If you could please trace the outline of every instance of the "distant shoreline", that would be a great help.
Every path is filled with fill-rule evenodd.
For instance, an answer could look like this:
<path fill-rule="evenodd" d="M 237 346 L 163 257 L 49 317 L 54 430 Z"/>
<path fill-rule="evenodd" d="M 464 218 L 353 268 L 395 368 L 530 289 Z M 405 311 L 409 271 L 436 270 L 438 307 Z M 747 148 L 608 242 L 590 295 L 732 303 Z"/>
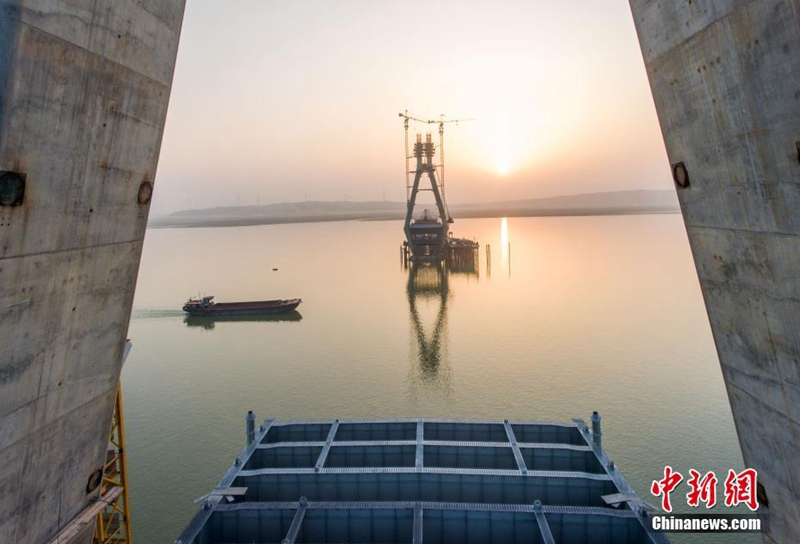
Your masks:
<path fill-rule="evenodd" d="M 170 216 L 151 219 L 147 227 L 153 229 L 176 228 L 233 227 L 265 225 L 347 221 L 381 221 L 404 220 L 405 214 L 393 212 L 359 212 L 348 213 L 291 214 L 267 216 L 233 217 L 212 217 Z M 618 207 L 551 209 L 459 209 L 453 211 L 454 219 L 500 218 L 507 217 L 554 217 L 587 216 L 641 215 L 658 214 L 679 214 L 681 209 L 673 206 L 657 206 L 655 207 Z"/>

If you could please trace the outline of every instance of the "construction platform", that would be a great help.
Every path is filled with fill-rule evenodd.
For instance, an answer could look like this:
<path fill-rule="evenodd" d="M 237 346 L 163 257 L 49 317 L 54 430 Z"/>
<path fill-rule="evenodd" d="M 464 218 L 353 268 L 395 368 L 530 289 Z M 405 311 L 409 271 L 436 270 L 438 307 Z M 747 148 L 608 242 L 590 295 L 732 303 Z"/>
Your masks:
<path fill-rule="evenodd" d="M 248 414 L 248 444 L 214 490 L 202 499 L 203 505 L 175 544 L 252 543 L 485 543 L 490 542 L 540 544 L 565 543 L 610 544 L 669 543 L 663 534 L 650 531 L 647 510 L 601 447 L 599 417 L 592 415 L 592 433 L 581 419 L 566 423 L 543 421 L 477 421 L 422 419 L 265 422 L 256 430 L 252 413 Z"/>

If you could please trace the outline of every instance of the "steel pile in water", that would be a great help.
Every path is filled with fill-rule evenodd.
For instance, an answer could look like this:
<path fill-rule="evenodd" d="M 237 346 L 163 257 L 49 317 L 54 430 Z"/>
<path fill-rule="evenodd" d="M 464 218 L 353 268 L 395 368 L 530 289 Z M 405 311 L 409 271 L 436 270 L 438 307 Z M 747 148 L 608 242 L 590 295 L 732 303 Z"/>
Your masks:
<path fill-rule="evenodd" d="M 592 434 L 582 420 L 563 422 L 434 420 L 430 419 L 297 421 L 277 422 L 268 419 L 256 430 L 252 413 L 248 415 L 248 444 L 215 489 L 203 498 L 204 505 L 175 543 L 300 543 L 367 542 L 394 543 L 605 543 L 668 543 L 663 534 L 650 531 L 647 510 L 601 447 L 598 417 Z"/>

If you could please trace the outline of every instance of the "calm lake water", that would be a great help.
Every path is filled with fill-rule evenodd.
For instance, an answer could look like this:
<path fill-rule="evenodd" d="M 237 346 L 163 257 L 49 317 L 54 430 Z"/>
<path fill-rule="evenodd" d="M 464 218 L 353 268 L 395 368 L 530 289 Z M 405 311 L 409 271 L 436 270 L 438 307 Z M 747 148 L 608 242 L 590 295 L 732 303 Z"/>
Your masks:
<path fill-rule="evenodd" d="M 454 234 L 481 242 L 479 270 L 440 275 L 435 268 L 407 271 L 400 260 L 402 221 L 314 223 L 247 227 L 148 230 L 129 333 L 134 345 L 122 374 L 134 538 L 141 543 L 173 542 L 198 508 L 193 501 L 214 487 L 245 443 L 244 416 L 252 408 L 258 419 L 402 417 L 587 420 L 594 409 L 603 415 L 604 447 L 642 498 L 658 505 L 648 488 L 668 464 L 687 475 L 689 468 L 720 473 L 743 468 L 726 394 L 680 214 L 457 220 Z M 214 322 L 186 320 L 180 309 L 186 298 L 201 291 L 223 301 L 302 297 L 303 303 L 289 320 Z M 756 536 L 670 535 L 673 542 L 759 542 Z M 676 510 L 686 509 L 683 486 L 672 495 Z M 484 249 L 491 244 L 490 267 Z"/>

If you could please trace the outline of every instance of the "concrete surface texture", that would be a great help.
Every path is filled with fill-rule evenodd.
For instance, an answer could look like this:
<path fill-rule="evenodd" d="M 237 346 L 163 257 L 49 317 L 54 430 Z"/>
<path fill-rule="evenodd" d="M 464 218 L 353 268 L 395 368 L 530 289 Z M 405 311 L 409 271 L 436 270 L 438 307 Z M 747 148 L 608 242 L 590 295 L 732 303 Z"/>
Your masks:
<path fill-rule="evenodd" d="M 99 492 L 86 490 L 90 475 L 103 466 L 148 211 L 166 113 L 185 0 L 117 0 L 100 3 L 93 1 L 0 0 L 0 186 L 7 171 L 25 175 L 22 203 L 0 194 L 0 241 L 0 519 L 0 542 L 44 542 L 83 510 Z"/>
<path fill-rule="evenodd" d="M 746 466 L 756 468 L 770 512 L 769 534 L 764 541 L 789 544 L 800 542 L 800 280 L 800 127 L 800 0 L 700 1 L 629 0 L 673 173 L 677 171 L 676 187 L 708 313 Z"/>

